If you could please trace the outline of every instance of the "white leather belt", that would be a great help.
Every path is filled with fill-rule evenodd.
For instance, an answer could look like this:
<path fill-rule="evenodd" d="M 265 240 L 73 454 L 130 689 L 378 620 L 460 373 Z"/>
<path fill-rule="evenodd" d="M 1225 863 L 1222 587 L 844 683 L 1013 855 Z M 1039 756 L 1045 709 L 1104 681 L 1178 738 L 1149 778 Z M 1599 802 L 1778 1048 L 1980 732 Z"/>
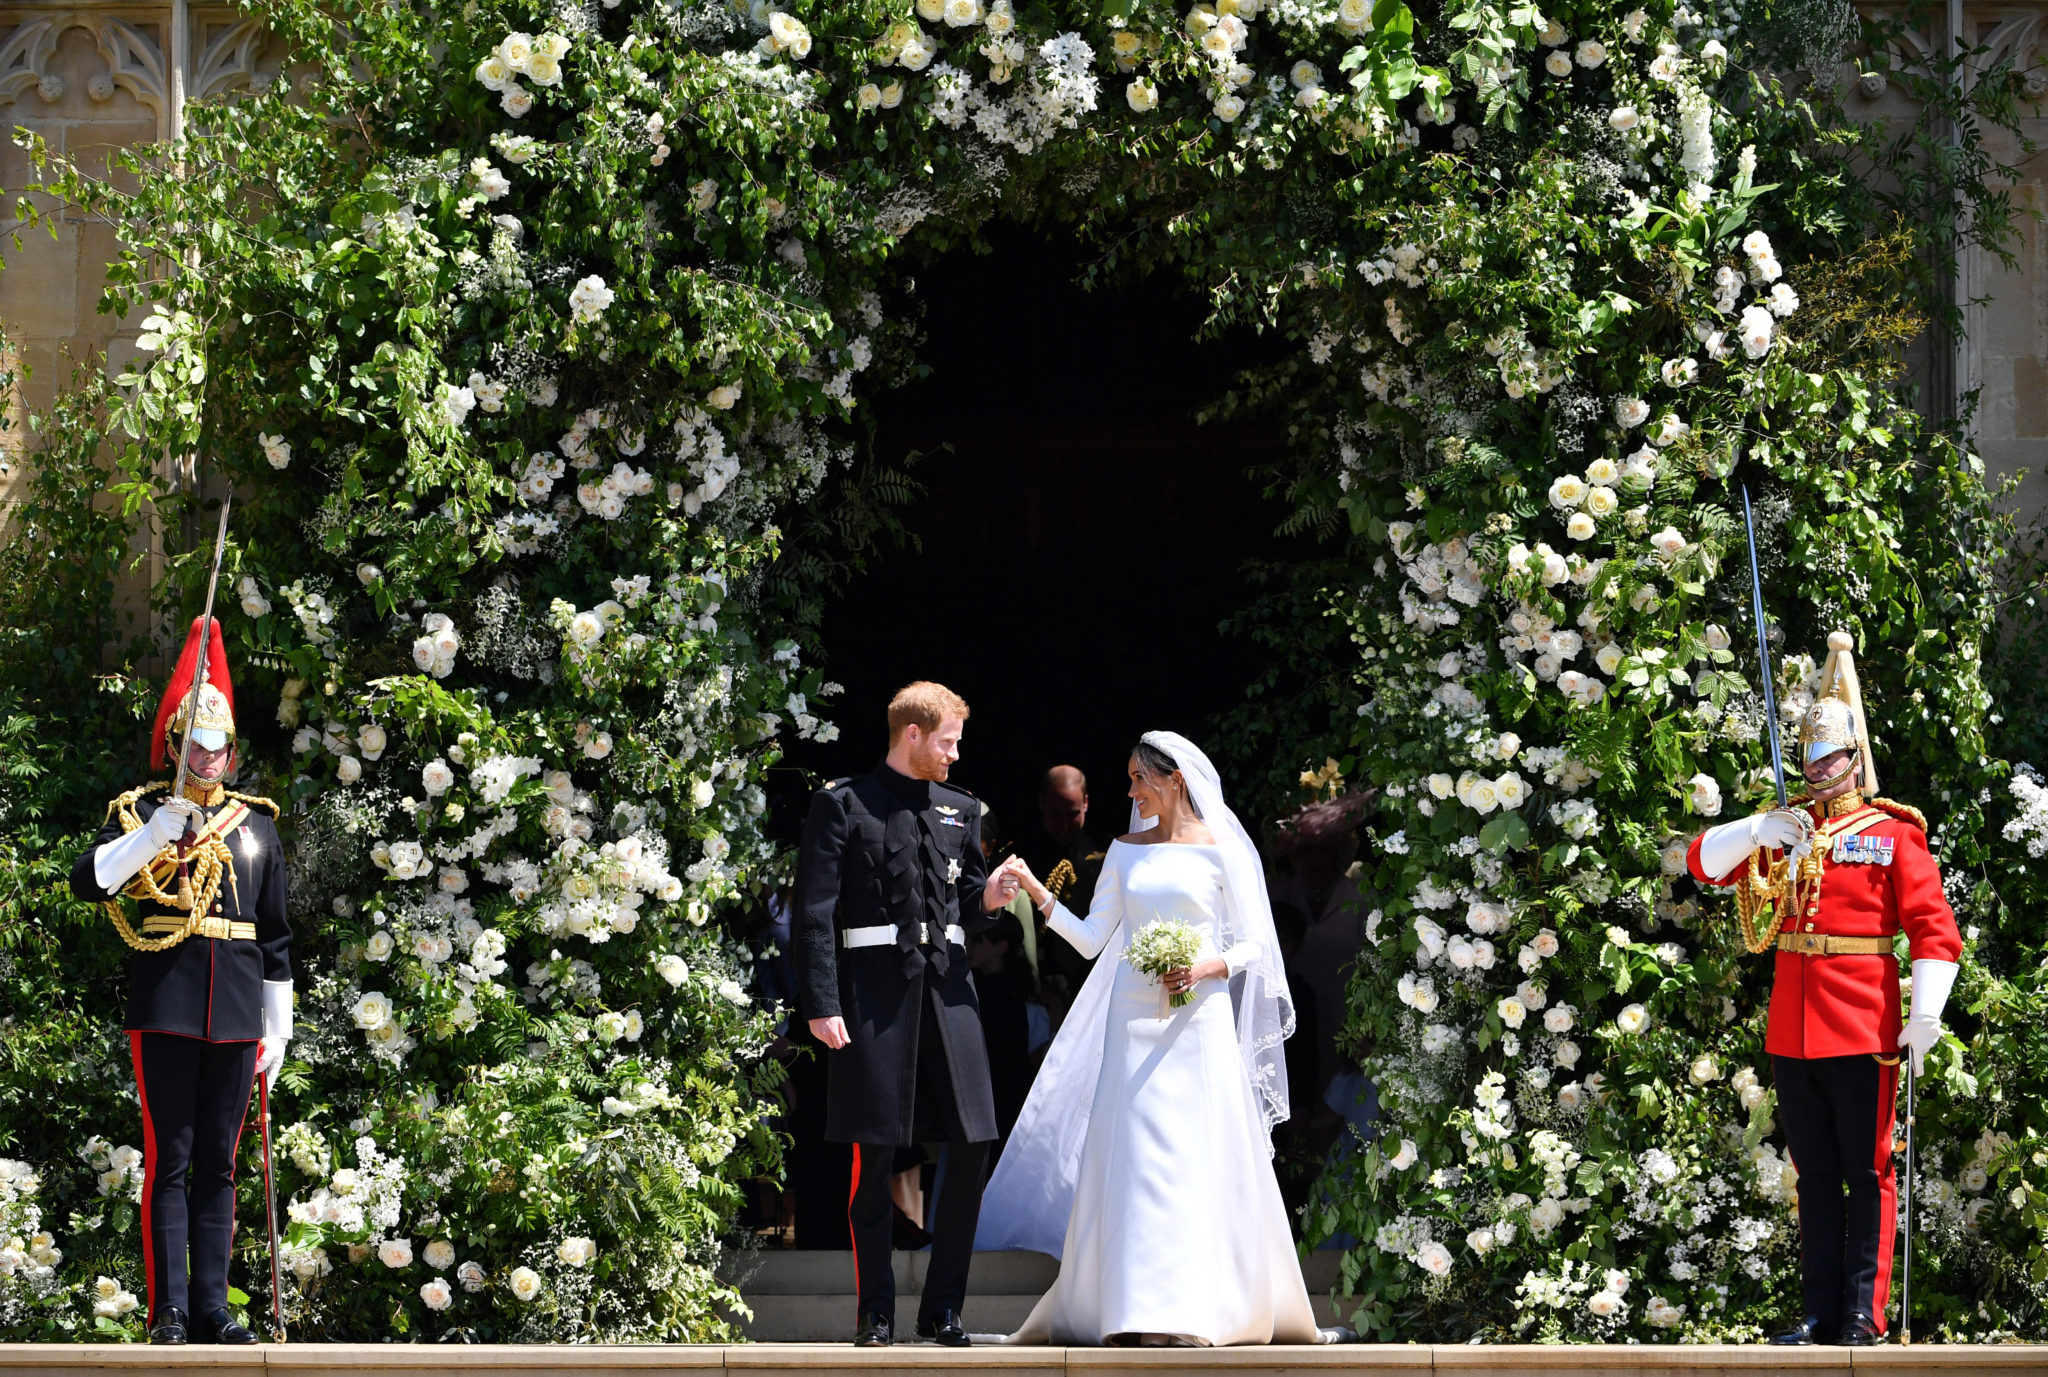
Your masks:
<path fill-rule="evenodd" d="M 842 947 L 849 949 L 895 945 L 899 930 L 896 925 L 874 925 L 843 930 L 841 934 Z M 943 934 L 947 944 L 965 946 L 964 928 L 957 924 L 946 925 Z M 928 944 L 932 930 L 929 924 L 919 924 L 920 944 Z"/>

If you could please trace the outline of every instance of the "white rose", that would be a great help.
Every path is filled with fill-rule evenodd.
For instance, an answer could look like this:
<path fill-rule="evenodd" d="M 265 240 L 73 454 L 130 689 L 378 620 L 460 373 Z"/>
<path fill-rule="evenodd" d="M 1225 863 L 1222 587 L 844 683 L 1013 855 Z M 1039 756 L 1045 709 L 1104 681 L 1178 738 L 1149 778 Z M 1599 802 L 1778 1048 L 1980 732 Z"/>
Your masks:
<path fill-rule="evenodd" d="M 1590 487 L 1586 495 L 1584 512 L 1596 519 L 1603 519 L 1613 514 L 1619 507 L 1619 499 L 1613 488 L 1602 485 L 1595 485 Z"/>
<path fill-rule="evenodd" d="M 455 773 L 444 759 L 438 757 L 422 768 L 422 787 L 430 797 L 437 797 L 445 793 L 455 781 Z"/>
<path fill-rule="evenodd" d="M 1404 1138 L 1400 1140 L 1396 1154 L 1390 1159 L 1389 1164 L 1394 1170 L 1406 1170 L 1415 1164 L 1419 1156 L 1417 1145 L 1410 1139 Z"/>
<path fill-rule="evenodd" d="M 409 1239 L 400 1238 L 386 1240 L 377 1247 L 377 1257 L 388 1268 L 396 1270 L 410 1266 L 413 1261 L 413 1246 Z"/>
<path fill-rule="evenodd" d="M 608 732 L 600 731 L 593 734 L 585 744 L 584 749 L 586 756 L 592 759 L 603 759 L 609 755 L 613 747 L 613 739 Z"/>
<path fill-rule="evenodd" d="M 1562 51 L 1552 51 L 1545 59 L 1545 69 L 1553 77 L 1562 78 L 1570 75 L 1572 68 L 1572 58 Z"/>
<path fill-rule="evenodd" d="M 1703 634 L 1704 643 L 1710 651 L 1720 651 L 1729 649 L 1732 643 L 1731 635 L 1725 627 L 1711 623 L 1706 625 Z"/>
<path fill-rule="evenodd" d="M 596 1246 L 593 1240 L 587 1237 L 573 1236 L 563 1240 L 557 1251 L 558 1259 L 566 1265 L 576 1267 L 584 1267 L 596 1256 Z"/>
<path fill-rule="evenodd" d="M 340 780 L 345 783 L 356 783 L 361 777 L 362 771 L 361 762 L 351 754 L 340 757 L 337 767 L 337 773 Z"/>
<path fill-rule="evenodd" d="M 1443 773 L 1433 773 L 1428 777 L 1427 786 L 1432 796 L 1439 800 L 1446 800 L 1451 797 L 1455 789 L 1455 783 L 1450 775 Z"/>
<path fill-rule="evenodd" d="M 390 1024 L 392 1019 L 392 1005 L 387 995 L 377 991 L 369 991 L 361 995 L 351 1010 L 353 1020 L 359 1029 L 373 1032 Z"/>
<path fill-rule="evenodd" d="M 1559 1043 L 1553 1053 L 1553 1062 L 1561 1068 L 1569 1070 L 1575 1067 L 1581 1055 L 1581 1050 L 1575 1041 L 1566 1040 Z"/>
<path fill-rule="evenodd" d="M 1245 108 L 1245 101 L 1234 93 L 1225 93 L 1215 100 L 1212 107 L 1213 112 L 1217 118 L 1226 123 L 1234 122 L 1241 116 Z"/>
<path fill-rule="evenodd" d="M 1628 1034 L 1637 1034 L 1647 1027 L 1649 1018 L 1646 1008 L 1638 1003 L 1632 1003 L 1624 1008 L 1616 1017 L 1616 1026 L 1622 1032 Z"/>
<path fill-rule="evenodd" d="M 386 731 L 382 726 L 375 723 L 367 723 L 358 729 L 356 736 L 357 744 L 364 759 L 376 762 L 387 747 L 388 739 Z"/>
<path fill-rule="evenodd" d="M 1578 507 L 1585 500 L 1587 485 L 1583 479 L 1574 474 L 1564 474 L 1555 479 L 1549 489 L 1549 500 L 1552 506 L 1561 511 Z"/>
<path fill-rule="evenodd" d="M 1567 523 L 1566 533 L 1569 538 L 1576 540 L 1585 540 L 1590 538 L 1597 532 L 1597 524 L 1592 515 L 1582 511 L 1574 513 Z"/>
<path fill-rule="evenodd" d="M 1653 548 L 1659 555 L 1669 559 L 1678 555 L 1686 548 L 1687 542 L 1684 536 L 1673 527 L 1667 526 L 1650 537 L 1649 541 Z"/>
<path fill-rule="evenodd" d="M 1649 416 L 1649 404 L 1638 398 L 1631 396 L 1618 399 L 1615 404 L 1615 415 L 1618 423 L 1626 429 L 1632 429 L 1643 424 Z M 1616 127 L 1632 127 L 1635 113 L 1631 107 L 1622 107 L 1628 112 L 1631 122 L 1629 126 L 1616 125 Z M 1618 110 L 1616 116 L 1623 112 Z"/>
<path fill-rule="evenodd" d="M 419 1292 L 422 1301 L 430 1310 L 439 1311 L 446 1310 L 452 1303 L 453 1296 L 452 1289 L 444 1278 L 437 1277 L 421 1286 Z"/>
<path fill-rule="evenodd" d="M 457 1278 L 466 1290 L 473 1292 L 482 1290 L 488 1283 L 488 1278 L 481 1265 L 475 1260 L 463 1262 L 457 1272 Z"/>
<path fill-rule="evenodd" d="M 445 1270 L 455 1263 L 455 1250 L 453 1244 L 445 1239 L 431 1241 L 423 1251 L 423 1258 L 428 1266 L 437 1270 Z"/>
<path fill-rule="evenodd" d="M 1510 1029 L 1521 1029 L 1527 1017 L 1527 1009 L 1517 998 L 1510 996 L 1497 1001 L 1496 1011 L 1503 1024 Z"/>
<path fill-rule="evenodd" d="M 1620 647 L 1612 642 L 1600 648 L 1595 655 L 1595 664 L 1604 674 L 1613 675 L 1625 656 Z"/>
<path fill-rule="evenodd" d="M 530 1302 L 538 1296 L 543 1288 L 542 1278 L 530 1267 L 521 1266 L 515 1269 L 508 1279 L 511 1291 L 516 1298 L 523 1302 Z"/>
<path fill-rule="evenodd" d="M 1130 82 L 1126 89 L 1126 99 L 1129 107 L 1133 112 L 1144 113 L 1153 110 L 1158 104 L 1158 94 L 1155 84 L 1140 77 Z"/>
<path fill-rule="evenodd" d="M 1444 1276 L 1450 1271 L 1453 1264 L 1452 1255 L 1444 1245 L 1432 1240 L 1422 1245 L 1418 1252 L 1416 1262 L 1425 1270 L 1438 1277 Z"/>
<path fill-rule="evenodd" d="M 1557 1035 L 1570 1031 L 1574 1024 L 1575 1009 L 1570 1004 L 1559 1004 L 1550 1008 L 1544 1015 L 1544 1026 L 1547 1031 Z"/>
<path fill-rule="evenodd" d="M 1574 57 L 1578 65 L 1590 70 L 1595 69 L 1603 64 L 1607 56 L 1607 51 L 1602 43 L 1595 39 L 1581 40 L 1575 51 Z"/>
<path fill-rule="evenodd" d="M 1507 772 L 1498 777 L 1492 784 L 1500 807 L 1507 810 L 1517 810 L 1528 796 L 1527 784 L 1517 772 Z"/>
<path fill-rule="evenodd" d="M 1693 1062 L 1689 1069 L 1690 1078 L 1697 1085 L 1704 1086 L 1719 1078 L 1721 1073 L 1712 1055 L 1702 1055 Z"/>
<path fill-rule="evenodd" d="M 1694 775 L 1689 782 L 1690 800 L 1693 811 L 1701 817 L 1716 817 L 1722 811 L 1723 800 L 1718 779 L 1703 772 Z"/>
<path fill-rule="evenodd" d="M 688 976 L 688 968 L 683 958 L 673 952 L 662 956 L 656 963 L 655 967 L 657 974 L 675 988 L 680 988 Z"/>
<path fill-rule="evenodd" d="M 500 105 L 505 112 L 514 118 L 520 118 L 531 111 L 533 104 L 533 96 L 523 88 L 515 83 L 506 87 L 501 95 Z"/>

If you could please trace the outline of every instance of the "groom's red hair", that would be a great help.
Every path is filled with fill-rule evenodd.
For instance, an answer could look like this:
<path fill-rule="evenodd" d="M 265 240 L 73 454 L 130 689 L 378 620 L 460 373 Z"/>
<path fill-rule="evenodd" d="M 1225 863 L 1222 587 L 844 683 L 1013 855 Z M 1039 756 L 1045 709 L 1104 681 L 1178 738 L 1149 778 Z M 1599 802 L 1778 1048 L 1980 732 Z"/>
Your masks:
<path fill-rule="evenodd" d="M 892 699 L 888 707 L 889 740 L 893 747 L 909 726 L 916 725 L 925 733 L 933 732 L 946 717 L 968 718 L 970 708 L 961 696 L 940 684 L 930 681 L 916 681 L 901 688 Z"/>

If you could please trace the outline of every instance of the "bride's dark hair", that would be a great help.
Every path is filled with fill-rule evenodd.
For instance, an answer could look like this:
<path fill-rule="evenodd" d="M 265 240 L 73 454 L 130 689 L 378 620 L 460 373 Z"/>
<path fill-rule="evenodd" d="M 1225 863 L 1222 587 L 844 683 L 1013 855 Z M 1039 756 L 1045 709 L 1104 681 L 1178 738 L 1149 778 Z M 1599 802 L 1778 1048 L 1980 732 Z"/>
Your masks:
<path fill-rule="evenodd" d="M 1142 740 L 1133 747 L 1133 755 L 1145 771 L 1164 782 L 1181 768 L 1173 757 L 1158 747 Z M 1197 817 L 1201 816 L 1200 809 L 1194 802 L 1192 791 L 1186 793 L 1188 805 Z"/>

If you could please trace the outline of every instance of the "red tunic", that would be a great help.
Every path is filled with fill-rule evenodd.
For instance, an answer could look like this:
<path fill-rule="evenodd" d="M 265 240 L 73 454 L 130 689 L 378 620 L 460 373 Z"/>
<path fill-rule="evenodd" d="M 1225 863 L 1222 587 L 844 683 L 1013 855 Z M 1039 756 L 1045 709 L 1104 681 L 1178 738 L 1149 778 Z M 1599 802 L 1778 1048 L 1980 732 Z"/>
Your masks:
<path fill-rule="evenodd" d="M 1870 806 L 1832 822 L 1838 830 L 1876 812 L 1882 819 L 1854 834 L 1873 843 L 1855 850 L 1866 857 L 1890 856 L 1889 862 L 1827 860 L 1817 898 L 1807 914 L 1788 916 L 1783 932 L 1889 937 L 1904 931 L 1912 959 L 1958 960 L 1962 945 L 1952 909 L 1944 896 L 1940 874 L 1919 825 L 1892 812 Z M 1777 954 L 1765 1049 L 1771 1054 L 1803 1059 L 1866 1054 L 1895 1055 L 1902 1018 L 1898 966 L 1893 955 L 1807 955 L 1779 950 Z M 1746 861 L 1722 878 L 1703 874 L 1697 837 L 1687 852 L 1692 877 L 1705 884 L 1731 884 L 1748 869 Z M 1829 821 L 1815 808 L 1816 824 Z"/>

